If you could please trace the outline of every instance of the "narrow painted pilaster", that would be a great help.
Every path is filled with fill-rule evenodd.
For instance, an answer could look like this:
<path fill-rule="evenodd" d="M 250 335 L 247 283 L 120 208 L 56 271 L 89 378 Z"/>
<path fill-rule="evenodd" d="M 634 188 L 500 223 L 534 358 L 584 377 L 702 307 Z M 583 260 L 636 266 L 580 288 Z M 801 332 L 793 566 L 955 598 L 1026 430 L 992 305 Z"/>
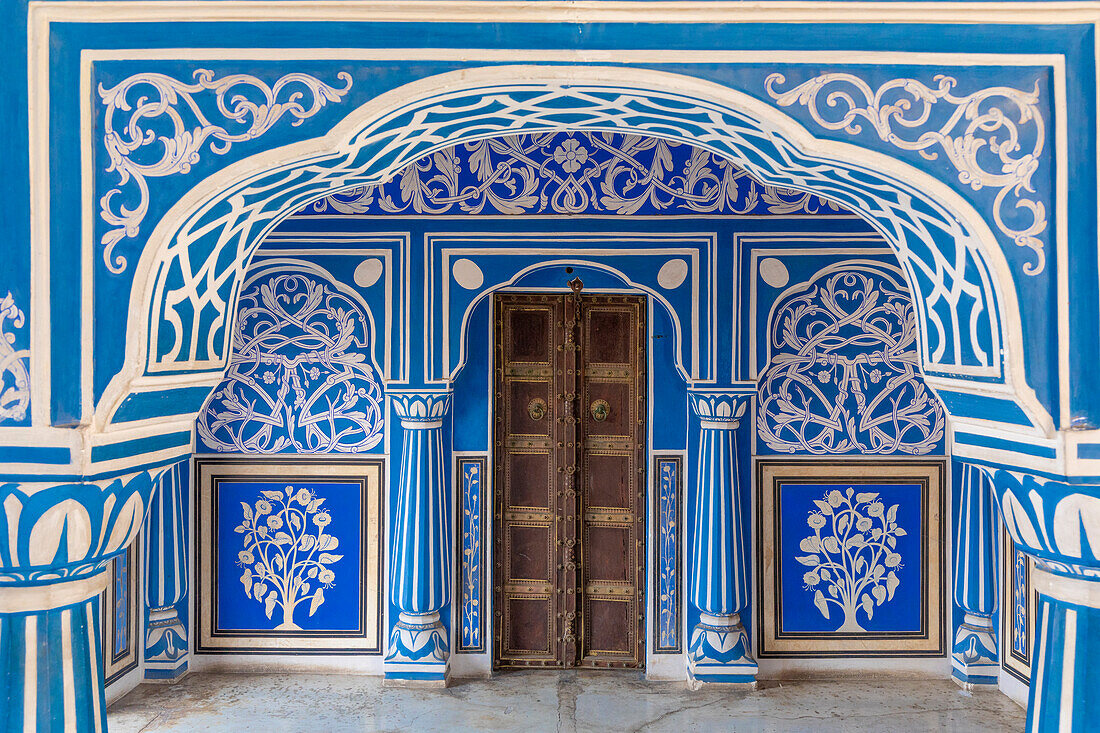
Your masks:
<path fill-rule="evenodd" d="M 1040 565 L 1033 574 L 1034 586 L 1039 593 L 1036 627 L 1036 634 L 1026 730 L 1031 733 L 1094 731 L 1100 720 L 1100 585 L 1100 578 L 1075 577 L 1047 571 Z"/>
<path fill-rule="evenodd" d="M 747 487 L 741 487 L 736 430 L 748 404 L 748 395 L 707 392 L 688 395 L 695 413 L 699 419 L 699 448 L 697 466 L 690 588 L 690 600 L 701 612 L 700 621 L 692 631 L 688 648 L 689 673 L 693 684 L 716 683 L 754 685 L 758 666 L 750 654 L 749 641 L 740 616 L 748 606 L 748 578 L 744 544 L 745 519 L 742 515 L 740 495 Z"/>
<path fill-rule="evenodd" d="M 27 731 L 49 732 L 58 731 L 107 731 L 100 626 L 100 594 L 107 586 L 107 573 L 100 572 L 92 577 L 50 584 L 3 588 L 0 594 L 0 730 L 12 733 Z"/>
<path fill-rule="evenodd" d="M 955 541 L 954 574 L 955 601 L 965 612 L 955 632 L 952 650 L 953 677 L 966 689 L 974 689 L 980 685 L 995 689 L 999 672 L 997 636 L 992 619 L 997 607 L 995 544 L 995 509 L 991 478 L 981 467 L 959 462 L 955 474 L 959 482 L 959 500 Z"/>
<path fill-rule="evenodd" d="M 451 534 L 447 522 L 448 492 L 445 470 L 450 451 L 443 443 L 443 422 L 450 408 L 451 393 L 429 393 L 399 394 L 393 397 L 394 409 L 400 419 L 403 435 L 395 523 L 392 534 L 390 584 L 391 600 L 400 612 L 389 639 L 389 652 L 385 662 L 385 677 L 390 680 L 419 681 L 445 685 L 449 668 L 450 645 L 440 612 L 450 600 L 451 578 Z"/>
<path fill-rule="evenodd" d="M 148 616 L 144 646 L 146 679 L 172 681 L 179 679 L 187 671 L 187 629 L 180 615 L 180 607 L 187 595 L 187 556 L 184 475 L 188 467 L 186 462 L 176 465 L 161 477 L 159 487 L 154 491 L 145 525 L 145 540 L 143 547 L 145 578 L 145 599 Z"/>

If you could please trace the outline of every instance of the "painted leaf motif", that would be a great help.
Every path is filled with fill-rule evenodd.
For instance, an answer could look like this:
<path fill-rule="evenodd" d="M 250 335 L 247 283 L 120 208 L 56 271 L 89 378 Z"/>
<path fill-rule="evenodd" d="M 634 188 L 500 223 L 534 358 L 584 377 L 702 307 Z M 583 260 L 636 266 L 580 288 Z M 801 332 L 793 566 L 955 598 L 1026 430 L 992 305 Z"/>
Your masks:
<path fill-rule="evenodd" d="M 320 538 L 319 551 L 328 551 L 337 549 L 339 543 L 336 537 L 330 535 L 326 535 Z"/>
<path fill-rule="evenodd" d="M 840 551 L 840 547 L 836 538 L 832 536 L 828 536 L 823 539 L 823 546 L 825 550 L 831 554 L 838 554 Z"/>
<path fill-rule="evenodd" d="M 861 600 L 862 606 L 867 615 L 868 619 L 871 619 L 873 615 L 873 607 L 874 607 L 872 599 L 870 595 L 864 594 Z"/>
<path fill-rule="evenodd" d="M 299 543 L 299 550 L 303 551 L 307 551 L 314 545 L 315 541 L 314 537 L 311 535 L 303 535 Z"/>
<path fill-rule="evenodd" d="M 290 515 L 290 522 L 296 531 L 301 531 L 301 521 L 299 517 L 295 512 Z"/>
<path fill-rule="evenodd" d="M 256 582 L 253 587 L 254 596 L 257 601 L 262 600 L 263 596 L 267 589 L 266 583 L 260 582 Z"/>
<path fill-rule="evenodd" d="M 823 515 L 829 516 L 832 515 L 833 511 L 832 507 L 826 502 L 818 500 L 813 500 Z"/>
<path fill-rule="evenodd" d="M 850 523 L 850 519 L 849 515 L 845 514 L 840 517 L 837 521 L 837 533 L 843 533 Z"/>
<path fill-rule="evenodd" d="M 265 498 L 271 501 L 278 501 L 282 499 L 282 493 L 279 491 L 266 490 L 262 490 L 261 493 Z"/>
<path fill-rule="evenodd" d="M 799 547 L 803 552 L 810 553 L 816 553 L 821 551 L 821 543 L 819 537 L 812 535 L 802 539 L 800 542 Z"/>
<path fill-rule="evenodd" d="M 890 571 L 886 578 L 886 585 L 888 598 L 892 599 L 895 591 L 900 582 L 894 571 Z"/>
<path fill-rule="evenodd" d="M 838 597 L 838 590 L 836 584 L 830 584 L 828 587 L 830 596 L 834 598 Z"/>
<path fill-rule="evenodd" d="M 899 505 L 895 505 L 891 506 L 887 513 L 887 523 L 894 523 L 896 520 L 896 516 Z"/>
<path fill-rule="evenodd" d="M 275 590 L 272 590 L 265 600 L 265 612 L 268 619 L 271 618 L 277 595 Z"/>
<path fill-rule="evenodd" d="M 825 580 L 830 580 L 832 578 L 830 571 L 826 568 L 821 567 L 818 572 L 820 577 Z"/>
<path fill-rule="evenodd" d="M 246 567 L 240 579 L 245 588 L 245 592 L 247 597 L 251 598 L 252 584 L 252 574 L 250 569 Z"/>
<path fill-rule="evenodd" d="M 899 526 L 894 529 L 893 532 L 894 536 L 897 537 L 906 536 L 907 532 L 903 528 Z"/>
<path fill-rule="evenodd" d="M 275 555 L 273 562 L 274 567 L 277 571 L 281 571 L 283 568 L 283 559 L 281 555 Z"/>
<path fill-rule="evenodd" d="M 827 621 L 829 618 L 829 612 L 828 605 L 821 590 L 815 592 L 814 603 Z"/>
<path fill-rule="evenodd" d="M 326 553 L 321 553 L 318 558 L 318 562 L 324 564 L 328 564 L 336 562 L 342 559 L 343 555 L 338 555 Z"/>
<path fill-rule="evenodd" d="M 318 568 L 315 566 L 311 566 L 307 573 L 307 577 L 311 578 L 315 578 L 318 573 Z"/>
<path fill-rule="evenodd" d="M 317 609 L 324 601 L 323 588 L 318 588 L 312 599 L 308 615 L 311 616 L 315 613 Z"/>
<path fill-rule="evenodd" d="M 877 602 L 881 605 L 886 599 L 887 593 L 886 588 L 881 585 L 877 585 L 873 587 L 871 592 L 874 596 Z"/>
<path fill-rule="evenodd" d="M 275 544 L 280 545 L 290 544 L 293 541 L 289 534 L 280 531 L 275 534 L 274 539 Z"/>
<path fill-rule="evenodd" d="M 251 520 L 253 517 L 252 509 L 248 504 L 242 501 L 241 505 L 243 512 L 243 514 L 246 520 Z"/>
<path fill-rule="evenodd" d="M 311 514 L 317 511 L 322 504 L 326 500 L 323 498 L 317 498 L 310 502 L 306 509 L 307 513 Z"/>
<path fill-rule="evenodd" d="M 808 556 L 796 556 L 795 558 L 797 562 L 810 567 L 816 566 L 820 564 L 820 558 L 816 555 L 810 555 Z"/>
<path fill-rule="evenodd" d="M 858 574 L 862 572 L 866 564 L 866 558 L 862 555 L 857 557 L 855 565 L 855 572 Z"/>
<path fill-rule="evenodd" d="M 880 496 L 877 492 L 862 492 L 855 495 L 855 500 L 857 504 L 867 504 Z"/>

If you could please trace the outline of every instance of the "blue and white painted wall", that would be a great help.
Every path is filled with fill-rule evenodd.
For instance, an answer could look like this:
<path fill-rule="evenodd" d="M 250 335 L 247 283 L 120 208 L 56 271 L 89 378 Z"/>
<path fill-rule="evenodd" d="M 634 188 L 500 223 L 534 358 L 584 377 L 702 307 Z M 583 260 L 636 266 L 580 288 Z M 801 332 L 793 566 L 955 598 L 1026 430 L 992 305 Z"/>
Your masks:
<path fill-rule="evenodd" d="M 334 298 L 370 315 L 368 350 L 360 362 L 332 361 L 339 384 L 298 413 L 278 415 L 278 403 L 316 392 L 322 369 L 278 361 L 260 370 L 241 361 L 220 389 L 253 256 L 282 240 L 322 241 L 340 226 L 307 230 L 292 215 L 321 201 L 365 205 L 356 188 L 374 195 L 387 216 L 579 214 L 581 204 L 616 218 L 574 229 L 572 246 L 621 233 L 585 273 L 594 285 L 616 283 L 651 293 L 656 363 L 682 384 L 683 440 L 655 433 L 651 445 L 669 446 L 655 477 L 681 461 L 682 517 L 695 516 L 693 476 L 702 464 L 748 474 L 754 452 L 772 461 L 788 446 L 831 460 L 950 454 L 983 472 L 959 468 L 957 511 L 941 511 L 939 530 L 981 549 L 946 561 L 967 569 L 948 583 L 970 629 L 949 629 L 954 668 L 968 685 L 989 676 L 991 558 L 1003 532 L 1036 563 L 1018 596 L 1039 595 L 1033 612 L 1031 714 L 1034 728 L 1083 727 L 1092 672 L 1082 664 L 1096 629 L 1098 339 L 1095 8 L 991 5 L 975 24 L 971 8 L 919 5 L 864 9 L 858 14 L 824 1 L 808 23 L 795 8 L 720 6 L 679 9 L 674 23 L 654 9 L 546 4 L 522 24 L 507 16 L 507 7 L 346 6 L 335 21 L 323 2 L 291 9 L 238 4 L 8 3 L 0 10 L 14 97 L 36 101 L 0 121 L 5 160 L 13 162 L 1 185 L 11 217 L 1 249 L 0 520 L 12 529 L 0 547 L 4 626 L 30 639 L 54 614 L 99 625 L 103 614 L 91 600 L 106 586 L 149 514 L 203 527 L 198 505 L 173 509 L 160 476 L 192 453 L 196 417 L 215 389 L 222 393 L 202 440 L 271 448 L 285 429 L 279 452 L 359 446 L 378 484 L 335 481 L 325 504 L 319 486 L 296 508 L 315 543 L 336 535 L 312 521 L 341 498 L 380 522 L 357 538 L 385 564 L 400 505 L 400 463 L 408 430 L 423 430 L 412 459 L 433 463 L 443 448 L 454 449 L 433 476 L 429 500 L 457 486 L 460 447 L 480 465 L 478 418 L 460 383 L 476 383 L 481 294 L 507 281 L 519 287 L 554 277 L 490 235 L 516 234 L 515 227 L 464 225 L 433 240 L 412 225 L 374 230 L 358 276 L 318 259 L 285 255 L 330 273 Z M 898 262 L 871 256 L 850 282 L 911 293 L 916 336 L 875 383 L 870 358 L 883 344 L 817 350 L 827 364 L 801 370 L 795 358 L 770 371 L 764 352 L 790 358 L 798 333 L 760 343 L 726 284 L 736 270 L 729 239 L 661 223 L 656 235 L 624 214 L 657 215 L 646 207 L 673 195 L 575 184 L 540 188 L 549 161 L 579 181 L 602 133 L 690 141 L 733 162 L 771 189 L 810 192 L 860 215 L 845 235 L 878 233 Z M 751 564 L 722 579 L 722 598 L 694 596 L 713 618 L 699 625 L 686 611 L 679 644 L 692 646 L 702 670 L 724 652 L 735 663 L 762 632 L 740 605 L 761 580 Z M 905 521 L 933 523 L 932 488 L 904 499 L 897 487 L 923 485 L 912 476 L 834 500 L 831 487 L 816 499 L 875 526 L 880 503 L 912 540 Z M 695 213 L 724 219 L 745 208 L 744 223 L 773 203 L 683 171 Z M 779 260 L 789 284 L 758 286 L 772 312 L 831 285 L 791 259 L 770 255 L 737 280 L 743 294 L 766 259 Z M 526 136 L 573 129 L 575 143 L 535 153 L 536 181 L 523 165 L 494 166 L 512 153 L 483 140 L 522 132 Z M 441 630 L 466 616 L 409 597 L 402 634 L 437 653 Z M 160 582 L 147 603 L 193 630 L 201 591 L 183 578 Z M 74 668 L 80 705 L 54 716 L 88 727 L 103 719 L 102 667 Z M 794 414 L 897 404 L 886 423 L 795 427 Z M 912 582 L 895 570 L 857 624 L 883 624 Z M 336 580 L 317 603 L 317 580 L 297 600 L 331 611 L 346 557 L 323 564 Z M 456 172 L 438 157 L 456 144 L 479 149 L 486 166 Z M 7 689 L 51 692 L 26 673 L 25 658 L 6 656 Z M 360 595 L 360 619 L 324 622 L 371 641 L 371 603 Z M 457 543 L 457 495 L 432 505 L 432 527 L 451 526 Z M 545 248 L 548 226 L 527 217 L 526 247 Z M 682 526 L 681 563 L 700 560 L 690 523 Z M 915 374 L 943 401 L 940 438 L 934 399 L 920 401 Z M 754 419 L 739 418 L 741 395 L 757 394 Z M 621 250 L 667 248 L 662 264 Z M 789 505 L 789 518 L 820 522 L 810 507 Z M 690 316 L 682 308 L 697 281 L 699 310 Z M 65 606 L 53 606 L 44 587 L 65 588 Z M 26 724 L 22 706 L 2 721 L 10 729 Z M 381 442 L 370 407 L 382 396 Z M 339 401 L 328 428 L 313 419 Z M 386 231 L 408 232 L 407 243 L 377 238 Z M 383 608 L 382 637 L 398 622 Z M 421 303 L 410 284 L 439 298 Z"/>

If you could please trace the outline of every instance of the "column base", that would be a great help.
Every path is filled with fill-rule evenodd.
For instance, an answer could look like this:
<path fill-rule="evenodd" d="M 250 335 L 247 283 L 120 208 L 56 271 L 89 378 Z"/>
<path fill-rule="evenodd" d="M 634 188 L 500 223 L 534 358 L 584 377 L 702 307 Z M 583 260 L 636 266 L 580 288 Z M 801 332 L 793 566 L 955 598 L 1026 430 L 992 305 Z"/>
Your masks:
<path fill-rule="evenodd" d="M 749 646 L 746 632 L 740 621 L 739 614 L 722 615 L 703 613 L 692 633 L 688 648 L 688 664 L 689 678 L 692 689 L 699 689 L 704 686 L 719 685 L 755 690 L 758 665 L 749 654 Z"/>
<path fill-rule="evenodd" d="M 149 681 L 164 682 L 174 682 L 179 680 L 188 670 L 186 631 L 174 605 L 150 609 L 148 629 L 145 640 L 145 666 L 144 679 Z"/>
<path fill-rule="evenodd" d="M 984 689 L 995 689 L 998 681 L 999 667 L 996 636 L 992 623 L 992 618 L 968 612 L 956 633 L 952 654 L 952 675 L 957 684 L 969 691 Z"/>
<path fill-rule="evenodd" d="M 442 624 L 438 612 L 419 614 L 401 612 L 391 634 L 389 642 L 390 650 L 384 664 L 384 685 L 443 687 L 447 684 L 449 672 L 449 646 L 445 629 Z"/>

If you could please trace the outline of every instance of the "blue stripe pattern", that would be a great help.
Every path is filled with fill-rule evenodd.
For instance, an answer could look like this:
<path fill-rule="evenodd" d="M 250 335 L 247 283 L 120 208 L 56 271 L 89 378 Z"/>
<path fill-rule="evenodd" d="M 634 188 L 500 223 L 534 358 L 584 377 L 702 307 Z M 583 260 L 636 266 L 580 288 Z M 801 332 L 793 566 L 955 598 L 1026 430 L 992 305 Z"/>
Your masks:
<path fill-rule="evenodd" d="M 698 489 L 695 504 L 695 529 L 692 547 L 691 602 L 700 609 L 712 614 L 733 614 L 748 605 L 747 571 L 743 548 L 743 522 L 739 508 L 736 488 L 740 470 L 735 429 L 702 427 L 698 456 Z"/>
<path fill-rule="evenodd" d="M 450 578 L 450 539 L 446 524 L 446 498 L 444 466 L 443 432 L 441 427 L 412 427 L 412 422 L 403 422 L 404 430 L 398 494 L 392 550 L 391 597 L 396 606 L 403 611 L 420 614 L 439 611 L 447 603 Z"/>
<path fill-rule="evenodd" d="M 188 581 L 185 499 L 189 463 L 179 462 L 162 476 L 159 487 L 153 494 L 145 526 L 145 540 L 143 546 L 145 581 L 145 598 L 148 621 L 144 646 L 147 679 L 165 679 L 181 675 L 186 669 L 187 631 L 177 606 L 187 597 Z"/>
<path fill-rule="evenodd" d="M 1100 698 L 1098 682 L 1097 662 L 1100 658 L 1100 609 L 1083 606 L 1041 595 L 1037 611 L 1036 640 L 1033 655 L 1033 676 L 1029 695 L 1027 731 L 1033 733 L 1093 731 L 1100 719 Z"/>
<path fill-rule="evenodd" d="M 995 545 L 994 504 L 991 481 L 988 475 L 982 468 L 970 464 L 962 463 L 955 545 L 955 602 L 969 613 L 992 617 L 997 607 Z"/>
<path fill-rule="evenodd" d="M 107 730 L 100 628 L 100 600 L 98 596 L 73 605 L 38 613 L 0 614 L 0 730 L 12 733 L 19 731 L 37 731 L 41 733 L 60 733 L 67 730 L 100 732 Z"/>

